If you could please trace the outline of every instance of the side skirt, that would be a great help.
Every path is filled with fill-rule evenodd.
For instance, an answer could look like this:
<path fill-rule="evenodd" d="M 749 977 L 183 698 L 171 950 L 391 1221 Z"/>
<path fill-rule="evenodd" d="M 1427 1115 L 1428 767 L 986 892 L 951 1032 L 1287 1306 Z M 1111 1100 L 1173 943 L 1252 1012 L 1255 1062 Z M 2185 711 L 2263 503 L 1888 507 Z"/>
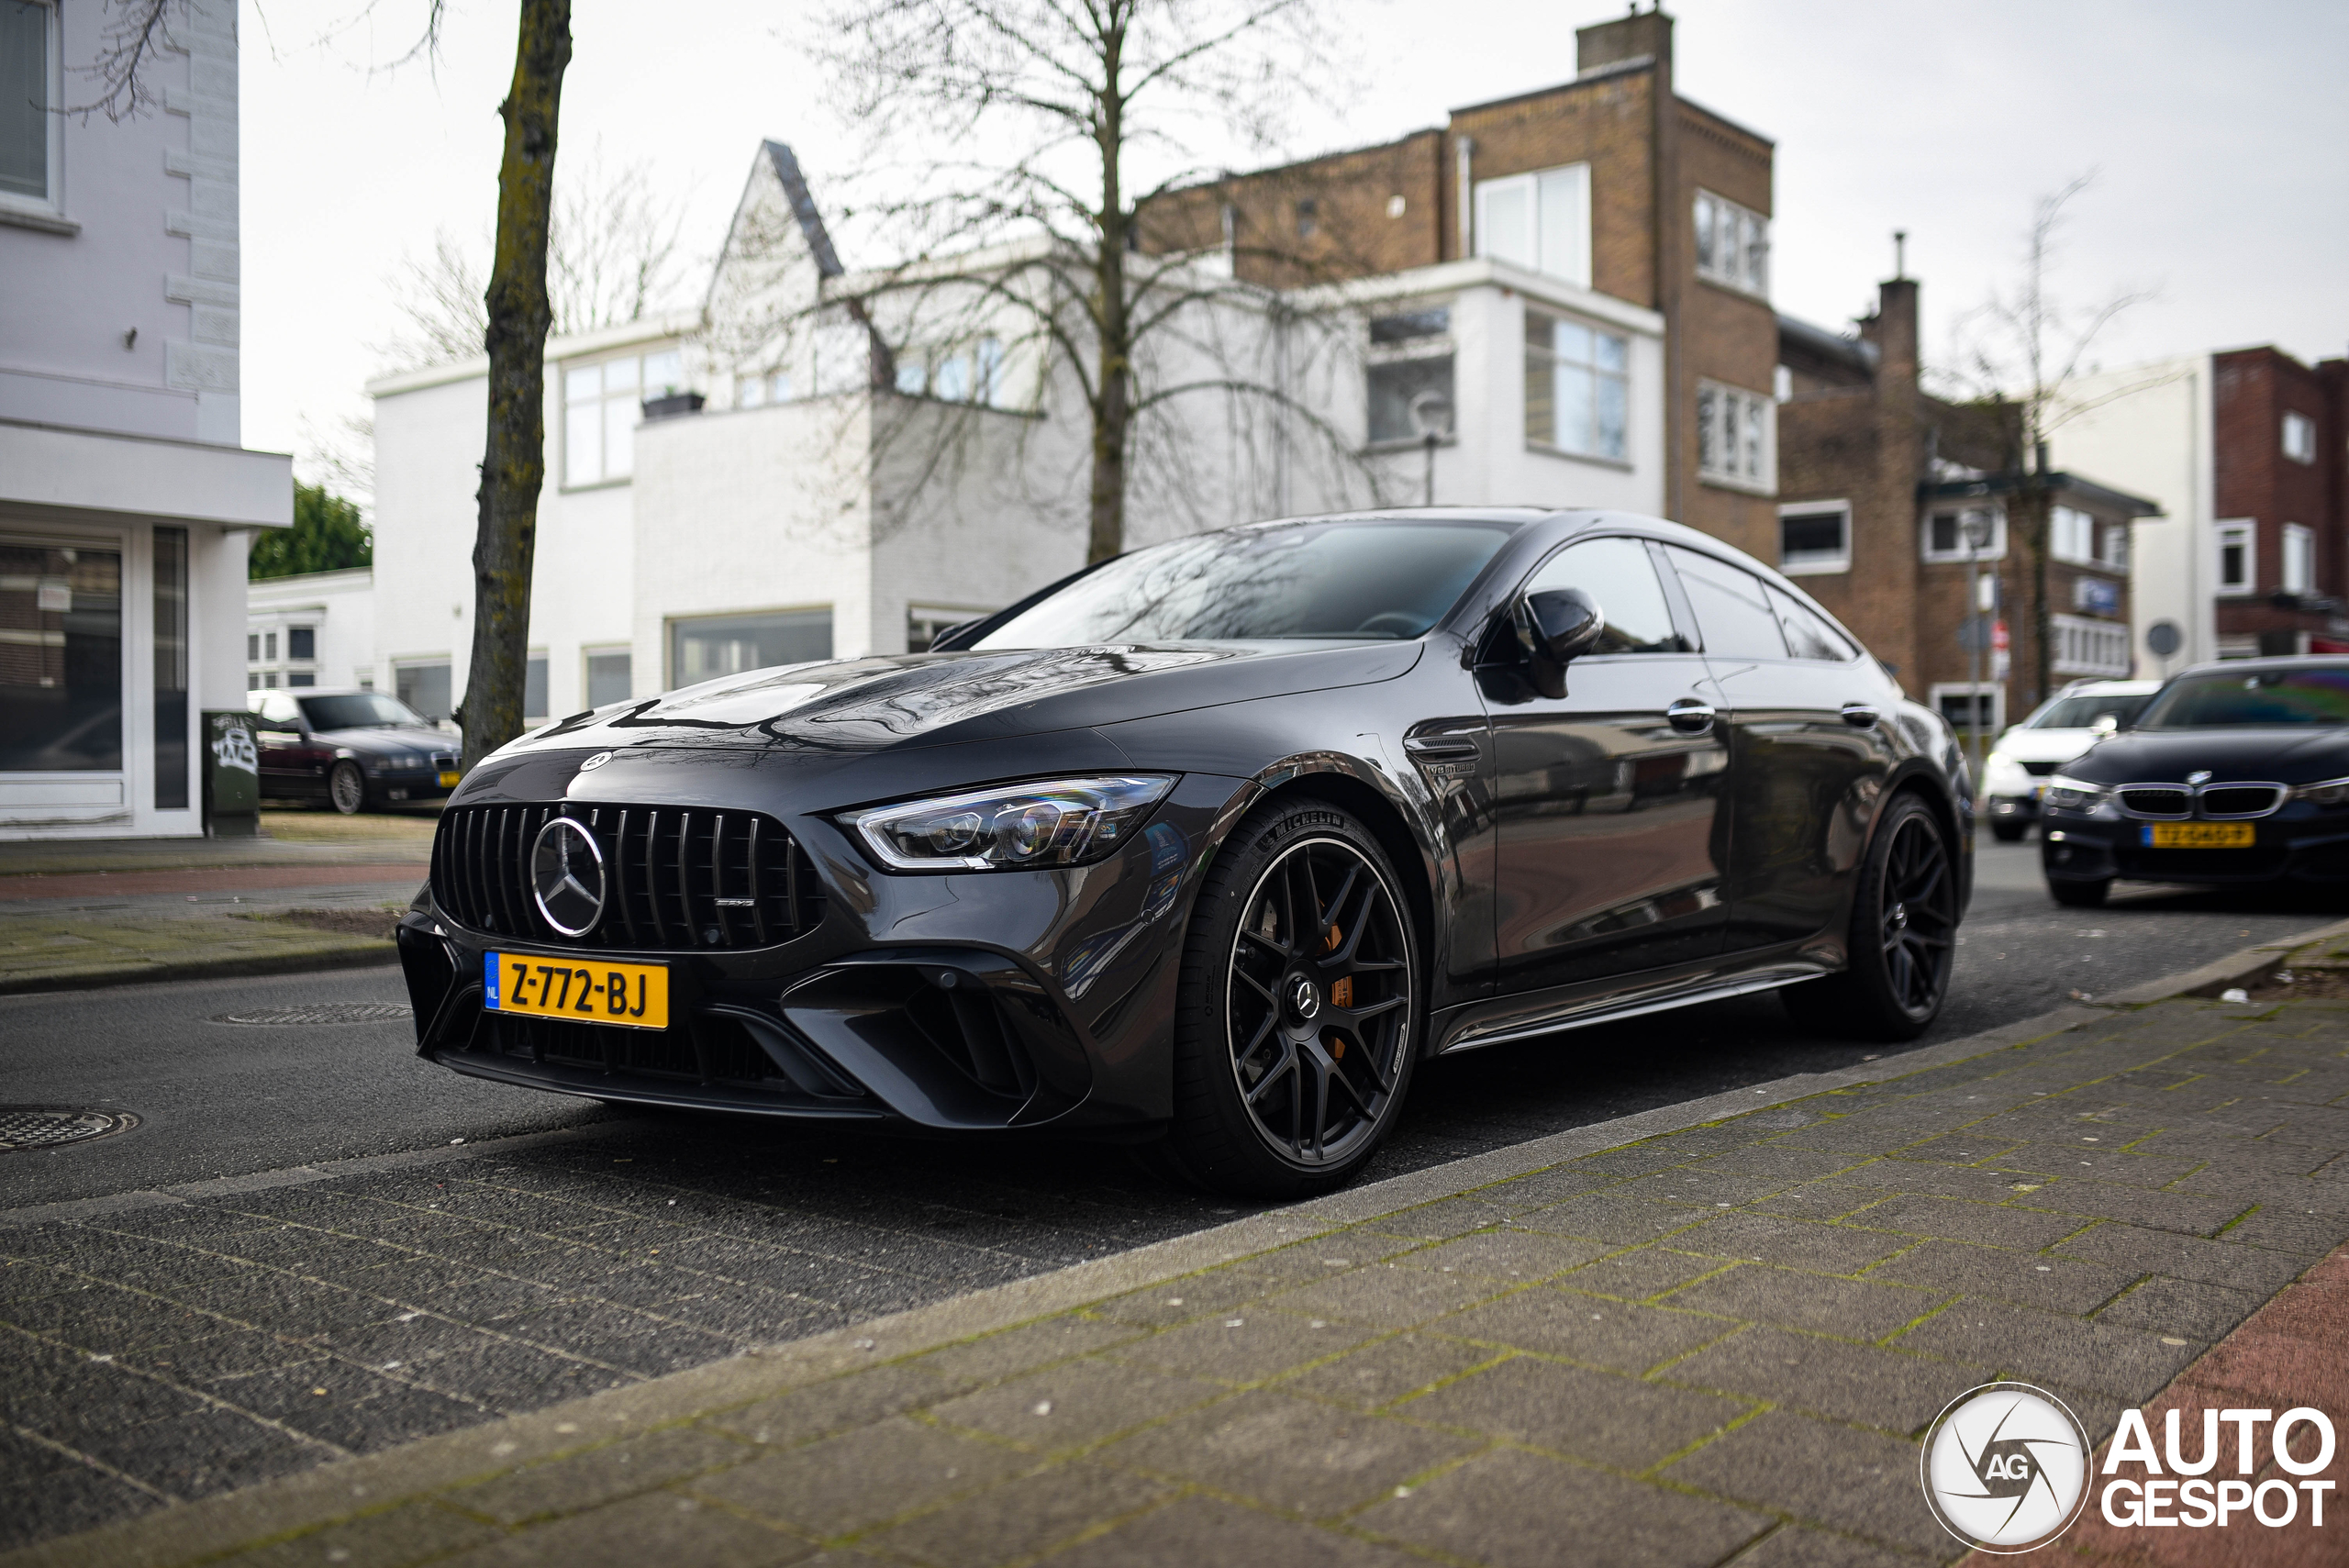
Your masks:
<path fill-rule="evenodd" d="M 1715 962 L 1637 978 L 1633 983 L 1563 988 L 1466 1005 L 1434 1021 L 1435 1055 L 1443 1055 L 1786 986 L 1841 971 L 1842 965 L 1803 955 L 1797 947 L 1764 951 L 1731 971 Z"/>

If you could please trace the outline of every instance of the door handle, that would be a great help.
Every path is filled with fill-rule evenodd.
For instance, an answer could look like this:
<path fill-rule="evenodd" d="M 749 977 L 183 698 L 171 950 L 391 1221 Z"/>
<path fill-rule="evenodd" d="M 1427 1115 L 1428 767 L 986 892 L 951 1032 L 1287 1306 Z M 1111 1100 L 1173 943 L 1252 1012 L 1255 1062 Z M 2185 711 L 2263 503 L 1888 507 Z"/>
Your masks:
<path fill-rule="evenodd" d="M 1879 710 L 1874 706 L 1858 703 L 1846 703 L 1841 709 L 1842 717 L 1845 723 L 1856 728 L 1873 728 L 1879 720 Z"/>
<path fill-rule="evenodd" d="M 1416 762 L 1439 762 L 1474 760 L 1480 755 L 1480 747 L 1474 739 L 1463 737 L 1427 736 L 1407 738 L 1403 743 L 1408 755 Z"/>
<path fill-rule="evenodd" d="M 1670 704 L 1665 710 L 1665 717 L 1673 728 L 1687 733 L 1700 734 L 1709 729 L 1717 715 L 1713 706 L 1698 699 L 1683 697 Z"/>

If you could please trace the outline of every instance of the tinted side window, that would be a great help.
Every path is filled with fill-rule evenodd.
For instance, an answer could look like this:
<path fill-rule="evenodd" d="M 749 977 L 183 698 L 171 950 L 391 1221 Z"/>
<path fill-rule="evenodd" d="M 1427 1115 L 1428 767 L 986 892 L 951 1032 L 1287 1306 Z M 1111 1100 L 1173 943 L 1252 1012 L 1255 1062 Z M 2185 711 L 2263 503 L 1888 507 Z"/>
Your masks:
<path fill-rule="evenodd" d="M 1693 610 L 1706 652 L 1720 657 L 1783 659 L 1788 657 L 1786 640 L 1769 604 L 1765 584 L 1746 572 L 1676 546 L 1666 546 Z"/>
<path fill-rule="evenodd" d="M 1844 662 L 1857 657 L 1857 650 L 1825 619 L 1777 588 L 1765 584 L 1771 604 L 1776 612 L 1787 641 L 1793 657 L 1801 660 Z"/>
<path fill-rule="evenodd" d="M 1592 539 L 1568 546 L 1544 562 L 1526 584 L 1526 593 L 1568 588 L 1580 588 L 1596 601 L 1605 618 L 1607 629 L 1593 651 L 1597 654 L 1688 651 L 1673 625 L 1667 603 L 1645 545 L 1638 539 L 1619 537 Z"/>

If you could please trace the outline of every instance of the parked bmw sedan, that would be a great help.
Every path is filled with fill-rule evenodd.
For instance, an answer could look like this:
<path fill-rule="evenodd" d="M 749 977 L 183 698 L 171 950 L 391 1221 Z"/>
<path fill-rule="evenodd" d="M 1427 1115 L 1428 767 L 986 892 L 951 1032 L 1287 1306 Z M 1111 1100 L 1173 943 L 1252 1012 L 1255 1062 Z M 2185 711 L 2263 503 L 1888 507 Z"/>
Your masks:
<path fill-rule="evenodd" d="M 444 798 L 459 782 L 457 740 L 392 696 L 356 688 L 259 692 L 251 697 L 261 723 L 256 734 L 262 794 L 264 797 L 321 800 L 348 816 L 373 804 Z"/>
<path fill-rule="evenodd" d="M 2043 802 L 2043 864 L 2052 895 L 2062 905 L 2098 906 L 2116 879 L 2214 884 L 2349 884 L 2349 662 L 2304 657 L 2231 662 L 2188 670 L 2166 684 L 2128 728 L 2104 740 L 2050 778 Z"/>
<path fill-rule="evenodd" d="M 1326 1189 L 1358 1171 L 1394 1124 L 1420 1061 L 1769 987 L 1810 1018 L 1878 1038 L 1914 1037 L 1941 1008 L 1970 874 L 1968 790 L 1952 733 L 1789 582 L 1706 536 L 1660 521 L 1586 512 L 1440 510 L 1275 522 L 1186 539 L 1108 561 L 940 639 L 937 651 L 760 670 L 563 719 L 505 747 L 464 779 L 440 823 L 430 878 L 397 933 L 423 1055 L 465 1074 L 617 1101 L 973 1131 L 1055 1126 L 1143 1141 L 1159 1168 L 1219 1190 L 1280 1196 Z"/>

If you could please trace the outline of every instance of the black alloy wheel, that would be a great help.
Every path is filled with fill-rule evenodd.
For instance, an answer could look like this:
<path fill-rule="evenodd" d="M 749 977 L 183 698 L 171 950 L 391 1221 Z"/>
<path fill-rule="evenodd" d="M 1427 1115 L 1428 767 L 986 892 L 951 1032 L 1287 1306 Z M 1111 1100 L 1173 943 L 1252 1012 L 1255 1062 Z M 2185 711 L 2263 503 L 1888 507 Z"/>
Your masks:
<path fill-rule="evenodd" d="M 344 815 L 357 814 L 365 806 L 365 784 L 360 767 L 355 762 L 344 760 L 337 762 L 329 774 L 328 797 L 335 811 Z"/>
<path fill-rule="evenodd" d="M 1903 795 L 1888 809 L 1859 870 L 1848 942 L 1848 967 L 1842 973 L 1789 987 L 1781 994 L 1798 1022 L 1826 1031 L 1890 1041 L 1913 1040 L 1932 1025 L 1946 998 L 1959 918 L 1957 874 L 1944 834 L 1931 809 L 1914 795 Z"/>
<path fill-rule="evenodd" d="M 1163 1151 L 1176 1173 L 1216 1191 L 1286 1198 L 1330 1189 L 1358 1172 L 1391 1128 L 1408 1085 L 1421 1025 L 1415 931 L 1386 856 L 1374 837 L 1349 814 L 1312 800 L 1254 816 L 1236 832 L 1203 886 L 1186 951 L 1176 1042 L 1176 1115 Z"/>

